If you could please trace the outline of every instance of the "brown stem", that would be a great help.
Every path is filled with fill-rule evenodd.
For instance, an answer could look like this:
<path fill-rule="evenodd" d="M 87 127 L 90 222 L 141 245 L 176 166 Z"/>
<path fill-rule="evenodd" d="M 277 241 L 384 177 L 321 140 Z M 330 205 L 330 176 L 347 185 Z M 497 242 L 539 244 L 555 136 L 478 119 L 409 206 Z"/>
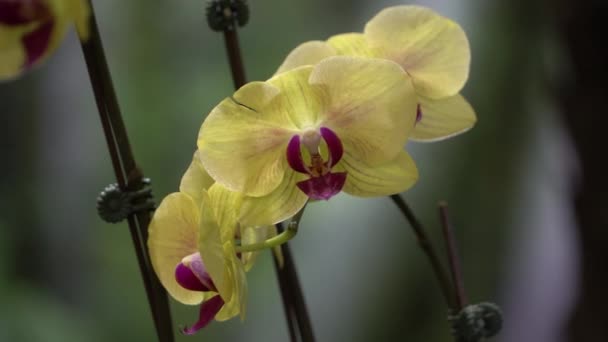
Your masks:
<path fill-rule="evenodd" d="M 461 265 L 454 234 L 449 220 L 448 211 L 448 206 L 446 202 L 440 202 L 438 206 L 441 224 L 447 251 L 450 269 L 456 297 L 456 303 L 455 312 L 459 312 L 469 303 L 465 291 Z"/>
<path fill-rule="evenodd" d="M 238 89 L 246 83 L 245 71 L 242 59 L 239 44 L 237 30 L 235 26 L 233 29 L 224 30 L 224 40 L 229 61 L 232 76 L 235 89 Z"/>
<path fill-rule="evenodd" d="M 126 129 L 124 125 L 105 56 L 91 1 L 88 1 L 91 7 L 90 28 L 90 38 L 85 42 L 81 42 L 82 48 L 99 112 L 100 118 L 117 181 L 121 189 L 132 191 L 141 189 L 142 185 L 143 175 L 137 166 L 130 146 Z M 154 321 L 159 341 L 174 342 L 172 324 L 167 295 L 152 269 L 146 245 L 148 227 L 151 215 L 147 212 L 139 212 L 128 217 L 128 223 L 131 235 Z"/>
<path fill-rule="evenodd" d="M 440 261 L 436 252 L 422 225 L 406 202 L 397 194 L 389 196 L 391 199 L 400 210 L 411 225 L 418 241 L 418 243 L 430 262 L 435 275 L 439 283 L 442 292 L 448 307 L 451 309 L 455 308 L 455 302 L 450 281 L 444 268 Z"/>

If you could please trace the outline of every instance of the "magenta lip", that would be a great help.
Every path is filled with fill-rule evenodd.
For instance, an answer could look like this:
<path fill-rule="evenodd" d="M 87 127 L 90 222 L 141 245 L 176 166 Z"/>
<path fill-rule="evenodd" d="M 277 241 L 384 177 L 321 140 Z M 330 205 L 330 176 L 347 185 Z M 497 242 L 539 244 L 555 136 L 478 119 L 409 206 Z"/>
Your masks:
<path fill-rule="evenodd" d="M 23 1 L 0 1 L 0 23 L 9 26 L 26 24 L 34 21 L 43 19 L 48 16 L 48 9 L 46 4 L 41 1 L 30 1 L 26 6 Z"/>
<path fill-rule="evenodd" d="M 187 266 L 182 261 L 177 265 L 175 271 L 175 277 L 177 282 L 186 289 L 194 291 L 216 291 L 216 288 L 210 276 L 207 271 L 202 259 L 199 253 L 195 253 Z"/>
<path fill-rule="evenodd" d="M 30 67 L 38 61 L 42 57 L 49 46 L 52 31 L 54 27 L 54 21 L 49 21 L 39 27 L 35 30 L 23 36 L 22 41 L 24 45 L 26 52 L 27 59 L 26 59 L 25 67 Z"/>
<path fill-rule="evenodd" d="M 175 276 L 176 280 L 180 285 L 186 289 L 194 291 L 211 291 L 212 289 L 208 286 L 202 283 L 199 279 L 194 273 L 191 269 L 181 263 L 177 265 L 175 272 Z"/>
<path fill-rule="evenodd" d="M 416 123 L 418 123 L 422 118 L 423 114 L 421 109 L 421 105 L 419 104 L 417 105 L 416 116 Z"/>
<path fill-rule="evenodd" d="M 347 174 L 345 172 L 333 173 L 330 172 L 325 175 L 320 177 L 314 177 L 297 183 L 298 188 L 314 200 L 328 200 L 340 192 L 344 186 Z"/>
<path fill-rule="evenodd" d="M 185 327 L 181 329 L 181 332 L 186 335 L 192 335 L 194 334 L 209 324 L 220 310 L 224 304 L 223 300 L 218 294 L 202 304 L 200 308 L 198 321 L 191 327 Z"/>

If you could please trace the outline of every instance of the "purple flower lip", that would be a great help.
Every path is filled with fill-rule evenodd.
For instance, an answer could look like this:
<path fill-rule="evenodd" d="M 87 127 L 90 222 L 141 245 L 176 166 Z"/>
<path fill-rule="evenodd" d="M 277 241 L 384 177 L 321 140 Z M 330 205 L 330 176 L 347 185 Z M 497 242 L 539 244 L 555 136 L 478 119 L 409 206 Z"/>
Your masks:
<path fill-rule="evenodd" d="M 176 282 L 186 289 L 194 291 L 217 291 L 215 286 L 210 276 L 207 271 L 199 252 L 187 257 L 180 263 L 176 266 L 175 273 Z"/>
<path fill-rule="evenodd" d="M 205 292 L 210 291 L 218 292 L 206 269 L 202 259 L 199 253 L 194 253 L 183 259 L 183 261 L 176 266 L 175 275 L 176 281 L 183 287 L 188 290 Z M 183 334 L 191 336 L 206 326 L 212 321 L 223 306 L 224 302 L 220 295 L 216 295 L 201 304 L 199 314 L 199 319 L 190 327 L 185 327 L 180 329 Z"/>
<path fill-rule="evenodd" d="M 185 327 L 180 329 L 183 334 L 188 335 L 192 335 L 194 334 L 209 324 L 224 305 L 223 299 L 218 295 L 216 295 L 202 304 L 200 308 L 198 321 L 190 327 Z"/>
<path fill-rule="evenodd" d="M 308 195 L 312 200 L 328 200 L 332 197 L 340 192 L 344 185 L 346 178 L 346 172 L 333 173 L 329 172 L 326 175 L 318 177 L 313 177 L 307 180 L 303 181 L 297 183 L 298 188 Z"/>
<path fill-rule="evenodd" d="M 416 124 L 422 120 L 423 114 L 421 109 L 421 105 L 419 104 L 417 105 L 416 116 L 416 120 L 415 122 Z"/>
<path fill-rule="evenodd" d="M 43 24 L 33 31 L 23 36 L 22 41 L 24 45 L 26 52 L 26 61 L 25 66 L 30 67 L 42 58 L 49 47 L 52 31 L 54 27 L 54 21 L 50 21 Z"/>
<path fill-rule="evenodd" d="M 301 139 L 299 135 L 293 136 L 289 142 L 287 148 L 286 155 L 288 163 L 293 170 L 309 175 L 311 178 L 297 183 L 298 188 L 312 199 L 317 200 L 327 200 L 340 192 L 345 183 L 346 177 L 346 172 L 334 173 L 331 172 L 331 168 L 339 162 L 343 155 L 343 146 L 338 136 L 331 129 L 322 126 L 319 130 L 320 136 L 326 142 L 329 154 L 326 162 L 318 152 L 311 151 L 311 161 L 309 166 L 305 164 L 302 157 L 301 146 Z"/>
<path fill-rule="evenodd" d="M 27 24 L 36 21 L 42 21 L 51 17 L 51 16 L 48 6 L 44 1 L 36 0 L 22 1 L 24 0 L 14 1 L 8 1 L 2 0 L 0 3 L 0 24 L 11 26 Z"/>

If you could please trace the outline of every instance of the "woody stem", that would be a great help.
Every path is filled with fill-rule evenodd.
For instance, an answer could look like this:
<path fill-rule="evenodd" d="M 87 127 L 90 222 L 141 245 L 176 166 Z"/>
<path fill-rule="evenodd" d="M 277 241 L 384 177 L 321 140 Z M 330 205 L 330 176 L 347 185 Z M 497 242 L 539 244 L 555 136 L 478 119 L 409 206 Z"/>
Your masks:
<path fill-rule="evenodd" d="M 143 174 L 136 164 L 130 145 L 114 89 L 102 44 L 92 3 L 90 0 L 91 16 L 89 21 L 90 37 L 85 41 L 80 40 L 104 133 L 118 185 L 122 190 L 135 191 L 140 190 L 143 186 Z M 159 342 L 173 342 L 174 340 L 170 310 L 166 293 L 152 269 L 145 242 L 147 241 L 147 230 L 150 219 L 150 213 L 146 211 L 141 211 L 128 216 L 128 223 L 139 266 L 155 326 Z"/>

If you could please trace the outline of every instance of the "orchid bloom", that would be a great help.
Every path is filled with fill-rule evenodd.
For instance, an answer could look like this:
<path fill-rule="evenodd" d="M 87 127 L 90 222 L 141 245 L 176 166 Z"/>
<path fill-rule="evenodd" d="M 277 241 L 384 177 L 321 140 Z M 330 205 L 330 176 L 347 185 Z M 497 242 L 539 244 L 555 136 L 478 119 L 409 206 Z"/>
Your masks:
<path fill-rule="evenodd" d="M 81 38 L 86 39 L 88 35 L 88 27 L 89 7 L 87 1 L 83 0 L 0 0 L 0 80 L 14 78 L 26 70 L 38 64 L 45 59 L 57 48 L 70 25 L 75 24 Z"/>
<path fill-rule="evenodd" d="M 466 34 L 458 24 L 447 18 L 441 16 L 429 9 L 421 6 L 404 5 L 385 8 L 367 23 L 363 33 L 350 33 L 333 36 L 326 41 L 312 41 L 301 44 L 292 51 L 276 72 L 280 73 L 305 65 L 313 65 L 330 56 L 341 55 L 383 58 L 399 63 L 411 78 L 418 97 L 417 124 L 410 137 L 411 141 L 435 141 L 445 139 L 466 131 L 476 123 L 476 115 L 469 103 L 459 93 L 468 78 L 470 59 L 470 49 Z"/>
<path fill-rule="evenodd" d="M 245 272 L 252 267 L 257 252 L 237 253 L 235 243 L 235 236 L 242 236 L 241 245 L 253 244 L 275 235 L 276 231 L 267 227 L 239 229 L 235 219 L 241 196 L 226 189 L 212 180 L 203 169 L 196 152 L 193 161 L 183 177 L 180 186 L 180 192 L 171 194 L 164 198 L 156 211 L 150 224 L 148 246 L 153 267 L 161 283 L 172 297 L 183 304 L 194 305 L 201 304 L 197 322 L 190 327 L 182 329 L 183 334 L 191 335 L 203 328 L 213 320 L 223 321 L 240 314 L 243 319 L 245 314 L 247 290 Z"/>
<path fill-rule="evenodd" d="M 381 59 L 346 57 L 331 57 L 314 66 L 306 66 L 282 73 L 265 82 L 252 82 L 242 87 L 231 97 L 224 100 L 212 110 L 201 127 L 198 144 L 201 162 L 214 180 L 231 190 L 245 194 L 239 218 L 242 223 L 253 226 L 273 224 L 291 217 L 302 208 L 308 199 L 327 200 L 341 191 L 361 197 L 381 196 L 402 192 L 414 184 L 418 176 L 415 164 L 403 148 L 415 121 L 416 98 L 410 79 L 400 66 L 393 62 Z"/>

